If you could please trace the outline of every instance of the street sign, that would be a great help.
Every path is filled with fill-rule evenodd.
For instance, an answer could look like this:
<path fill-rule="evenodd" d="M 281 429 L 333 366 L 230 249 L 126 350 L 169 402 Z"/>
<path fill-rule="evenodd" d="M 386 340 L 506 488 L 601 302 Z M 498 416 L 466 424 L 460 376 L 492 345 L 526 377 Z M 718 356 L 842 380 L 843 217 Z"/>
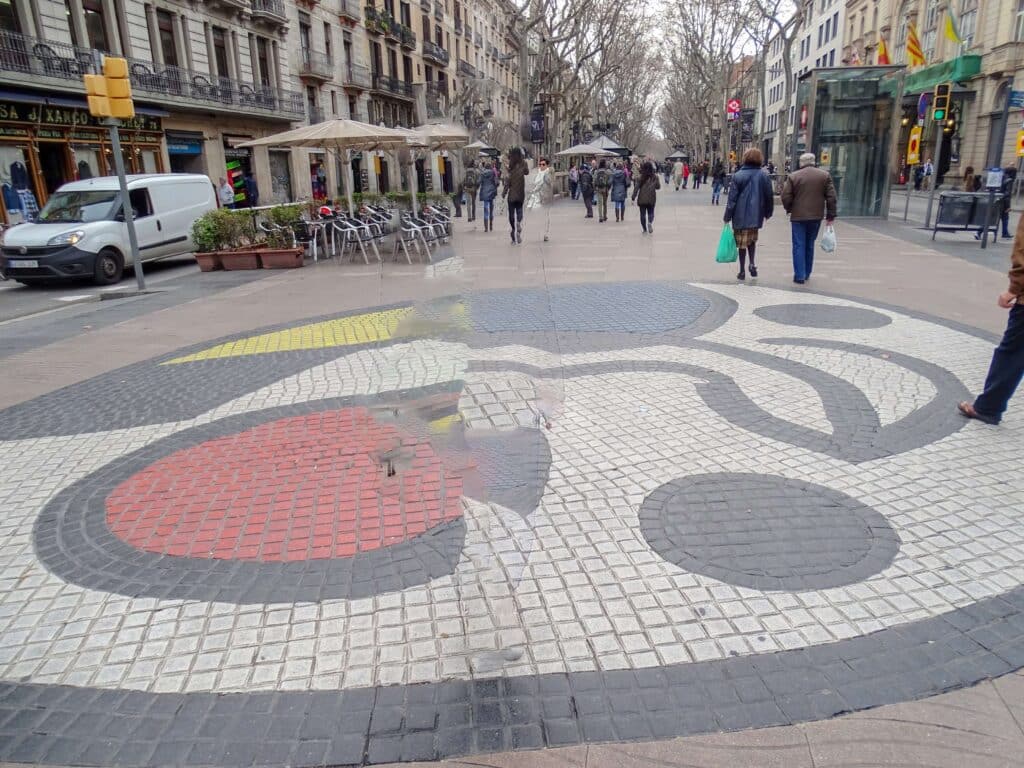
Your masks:
<path fill-rule="evenodd" d="M 1019 130 L 1017 133 L 1017 148 L 1016 157 L 1024 157 L 1024 130 Z"/>
<path fill-rule="evenodd" d="M 1009 107 L 1012 109 L 1024 109 L 1024 91 L 1011 90 L 1009 98 Z"/>
<path fill-rule="evenodd" d="M 916 126 L 911 129 L 907 147 L 907 165 L 916 165 L 920 163 L 920 143 L 922 131 L 921 127 Z"/>
<path fill-rule="evenodd" d="M 987 189 L 1000 189 L 1003 182 L 1003 169 L 998 167 L 986 169 L 986 181 L 985 185 Z"/>
<path fill-rule="evenodd" d="M 928 106 L 931 97 L 931 93 L 922 93 L 919 98 L 918 105 L 918 119 L 923 120 L 927 114 Z"/>
<path fill-rule="evenodd" d="M 732 98 L 727 103 L 727 121 L 738 120 L 742 106 L 741 101 L 736 98 Z"/>

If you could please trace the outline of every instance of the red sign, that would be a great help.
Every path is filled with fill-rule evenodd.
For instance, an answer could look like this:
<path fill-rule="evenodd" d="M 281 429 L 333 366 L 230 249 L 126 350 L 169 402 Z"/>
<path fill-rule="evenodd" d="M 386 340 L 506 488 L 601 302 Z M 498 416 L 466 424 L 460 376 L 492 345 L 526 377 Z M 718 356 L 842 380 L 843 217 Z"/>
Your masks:
<path fill-rule="evenodd" d="M 740 99 L 733 98 L 728 101 L 727 106 L 727 111 L 730 113 L 736 113 L 738 114 L 741 110 L 742 105 Z"/>
<path fill-rule="evenodd" d="M 808 109 L 806 104 L 802 105 L 800 115 L 800 129 L 805 130 L 807 126 L 808 118 Z"/>

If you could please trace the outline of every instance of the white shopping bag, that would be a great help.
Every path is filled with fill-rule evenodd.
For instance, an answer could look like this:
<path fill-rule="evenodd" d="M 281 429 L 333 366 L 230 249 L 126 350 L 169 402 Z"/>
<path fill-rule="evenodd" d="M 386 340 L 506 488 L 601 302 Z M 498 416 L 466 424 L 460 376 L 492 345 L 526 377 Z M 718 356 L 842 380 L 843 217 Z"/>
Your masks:
<path fill-rule="evenodd" d="M 822 237 L 820 243 L 820 249 L 826 253 L 831 253 L 835 251 L 837 246 L 837 242 L 834 228 L 831 224 L 827 225 L 825 233 Z"/>

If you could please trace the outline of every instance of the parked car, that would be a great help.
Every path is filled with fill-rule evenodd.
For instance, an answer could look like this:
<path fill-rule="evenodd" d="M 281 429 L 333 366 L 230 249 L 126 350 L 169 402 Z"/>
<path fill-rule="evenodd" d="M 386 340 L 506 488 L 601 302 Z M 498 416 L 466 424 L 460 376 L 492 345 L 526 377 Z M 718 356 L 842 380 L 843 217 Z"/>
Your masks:
<path fill-rule="evenodd" d="M 117 177 L 98 177 L 66 184 L 53 193 L 34 221 L 19 224 L 5 231 L 0 249 L 0 270 L 9 278 L 26 284 L 59 278 L 91 278 L 96 284 L 112 284 L 121 280 L 125 266 L 133 263 Z M 145 263 L 192 253 L 191 228 L 197 217 L 217 207 L 214 186 L 208 176 L 195 174 L 147 174 L 128 176 L 128 193 L 133 212 L 140 256 Z"/>

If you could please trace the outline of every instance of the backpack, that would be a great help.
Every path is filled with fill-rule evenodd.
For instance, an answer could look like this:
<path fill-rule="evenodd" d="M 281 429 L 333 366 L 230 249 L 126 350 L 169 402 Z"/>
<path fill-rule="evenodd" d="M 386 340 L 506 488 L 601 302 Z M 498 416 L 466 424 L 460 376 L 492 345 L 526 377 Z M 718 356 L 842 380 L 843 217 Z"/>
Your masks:
<path fill-rule="evenodd" d="M 608 188 L 610 185 L 610 172 L 606 169 L 598 169 L 594 178 L 594 183 L 597 188 Z"/>
<path fill-rule="evenodd" d="M 463 187 L 476 188 L 479 186 L 479 174 L 477 170 L 472 168 L 466 170 L 464 178 Z"/>

